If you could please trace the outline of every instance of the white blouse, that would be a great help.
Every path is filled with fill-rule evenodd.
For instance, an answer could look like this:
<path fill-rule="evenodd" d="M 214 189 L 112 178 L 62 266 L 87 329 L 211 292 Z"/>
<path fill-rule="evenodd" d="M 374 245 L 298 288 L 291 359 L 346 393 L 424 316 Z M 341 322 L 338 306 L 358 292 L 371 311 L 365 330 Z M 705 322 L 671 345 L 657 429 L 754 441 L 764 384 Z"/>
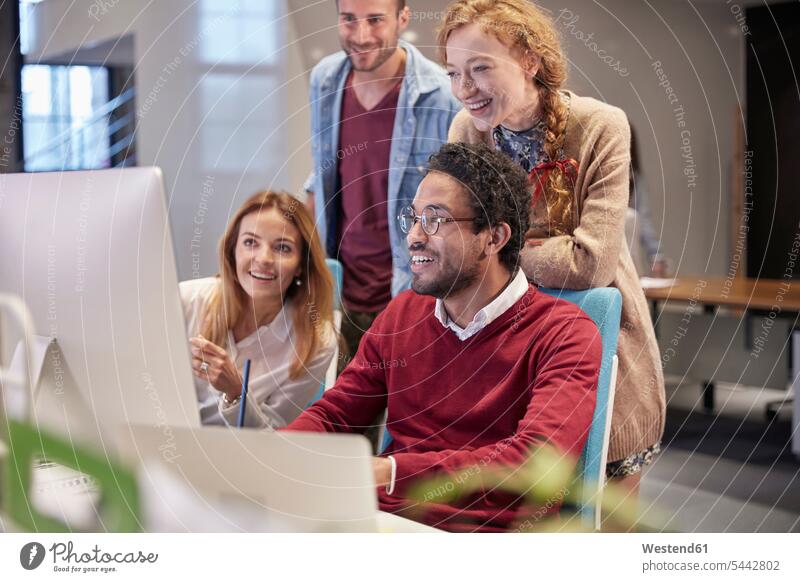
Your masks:
<path fill-rule="evenodd" d="M 293 306 L 287 303 L 271 322 L 258 328 L 255 332 L 237 343 L 229 330 L 226 351 L 241 372 L 247 359 L 251 360 L 244 426 L 260 428 L 282 428 L 293 420 L 305 409 L 323 381 L 336 347 L 335 333 L 331 327 L 323 333 L 324 342 L 300 376 L 294 380 L 289 380 L 289 370 L 295 358 L 295 339 L 292 318 Z M 212 290 L 221 283 L 216 277 L 180 282 L 180 291 L 189 338 L 199 335 L 207 301 Z M 237 425 L 240 404 L 226 405 L 220 393 L 207 381 L 194 376 L 202 424 L 222 424 Z"/>

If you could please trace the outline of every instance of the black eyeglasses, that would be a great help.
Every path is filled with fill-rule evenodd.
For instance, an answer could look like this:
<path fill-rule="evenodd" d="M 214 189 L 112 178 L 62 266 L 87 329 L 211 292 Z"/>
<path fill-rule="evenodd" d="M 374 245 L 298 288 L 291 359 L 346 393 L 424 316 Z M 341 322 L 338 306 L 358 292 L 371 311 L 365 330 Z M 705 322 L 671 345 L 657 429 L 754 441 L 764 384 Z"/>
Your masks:
<path fill-rule="evenodd" d="M 421 221 L 423 231 L 430 236 L 437 234 L 440 223 L 461 222 L 474 222 L 476 218 L 455 218 L 447 216 L 441 216 L 435 207 L 427 206 L 422 210 L 421 215 L 417 215 L 411 205 L 403 208 L 397 218 L 402 232 L 407 235 L 418 220 Z"/>

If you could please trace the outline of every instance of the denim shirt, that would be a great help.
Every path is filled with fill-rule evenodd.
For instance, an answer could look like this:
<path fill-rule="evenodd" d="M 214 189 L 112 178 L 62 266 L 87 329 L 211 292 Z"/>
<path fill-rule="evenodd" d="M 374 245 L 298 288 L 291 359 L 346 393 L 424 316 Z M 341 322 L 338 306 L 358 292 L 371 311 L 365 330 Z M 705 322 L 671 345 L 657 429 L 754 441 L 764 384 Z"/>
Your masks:
<path fill-rule="evenodd" d="M 404 77 L 399 96 L 393 130 L 388 181 L 387 203 L 393 266 L 392 297 L 411 286 L 410 259 L 404 235 L 399 228 L 396 218 L 403 207 L 410 204 L 423 177 L 430 156 L 445 142 L 452 119 L 461 108 L 460 104 L 451 94 L 449 81 L 443 69 L 422 55 L 415 47 L 401 40 L 398 45 L 405 49 L 407 57 Z M 319 234 L 329 256 L 334 258 L 337 253 L 337 225 L 340 203 L 336 196 L 338 189 L 338 157 L 340 116 L 345 83 L 352 66 L 345 53 L 341 51 L 321 60 L 313 69 L 310 82 L 311 124 L 312 135 L 311 142 L 314 169 L 305 184 L 305 189 L 315 194 L 316 221 Z"/>

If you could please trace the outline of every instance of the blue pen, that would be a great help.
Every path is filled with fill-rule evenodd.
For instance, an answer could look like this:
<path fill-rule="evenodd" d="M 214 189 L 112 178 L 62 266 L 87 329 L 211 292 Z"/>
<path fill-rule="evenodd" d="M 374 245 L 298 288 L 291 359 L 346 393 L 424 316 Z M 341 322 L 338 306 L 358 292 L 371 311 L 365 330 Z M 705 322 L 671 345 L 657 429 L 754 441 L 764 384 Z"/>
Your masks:
<path fill-rule="evenodd" d="M 244 365 L 242 388 L 238 420 L 238 427 L 240 428 L 244 426 L 245 415 L 247 394 L 249 380 L 249 376 L 251 360 L 247 359 Z"/>

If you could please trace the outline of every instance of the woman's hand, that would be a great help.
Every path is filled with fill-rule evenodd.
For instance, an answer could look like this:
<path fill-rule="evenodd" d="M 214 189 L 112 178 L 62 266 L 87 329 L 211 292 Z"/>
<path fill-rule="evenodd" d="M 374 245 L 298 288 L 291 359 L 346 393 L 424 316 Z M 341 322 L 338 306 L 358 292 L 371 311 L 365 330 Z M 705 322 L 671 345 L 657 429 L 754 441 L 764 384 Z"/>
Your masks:
<path fill-rule="evenodd" d="M 233 400 L 241 395 L 241 388 L 242 378 L 235 364 L 224 349 L 207 340 L 201 336 L 190 338 L 192 358 L 192 367 L 194 375 L 209 382 L 214 388 L 224 393 L 228 400 Z"/>

